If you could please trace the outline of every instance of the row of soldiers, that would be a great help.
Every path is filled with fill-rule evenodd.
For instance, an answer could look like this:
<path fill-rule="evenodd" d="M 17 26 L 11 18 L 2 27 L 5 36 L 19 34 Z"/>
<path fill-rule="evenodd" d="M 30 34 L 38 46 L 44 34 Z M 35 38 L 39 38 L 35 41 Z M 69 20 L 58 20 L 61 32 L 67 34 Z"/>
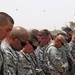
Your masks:
<path fill-rule="evenodd" d="M 34 52 L 34 51 L 37 47 L 40 42 L 41 41 L 37 39 L 39 38 L 38 36 L 42 37 L 41 36 L 40 34 L 37 35 L 39 36 L 34 35 L 34 34 L 32 30 L 28 31 L 26 31 L 28 30 L 20 26 L 18 26 L 14 27 L 14 21 L 12 17 L 6 13 L 4 12 L 0 12 L 0 31 L 1 29 L 0 36 L 1 43 L 0 46 L 0 75 L 45 75 L 44 72 L 38 63 L 38 60 Z M 41 38 L 42 39 L 43 41 L 43 38 Z"/>
<path fill-rule="evenodd" d="M 4 12 L 0 12 L 0 31 L 1 29 L 0 36 L 1 43 L 0 48 L 0 75 L 73 75 L 74 73 L 74 61 L 75 57 L 74 45 L 73 47 L 74 43 L 70 40 L 72 39 L 72 35 L 73 31 L 68 27 L 64 29 L 64 32 L 57 34 L 56 37 L 53 37 L 50 32 L 46 29 L 44 29 L 40 31 L 36 29 L 28 30 L 24 28 L 21 26 L 14 26 L 14 22 L 13 18 L 6 13 Z M 73 41 L 75 37 L 73 35 Z"/>

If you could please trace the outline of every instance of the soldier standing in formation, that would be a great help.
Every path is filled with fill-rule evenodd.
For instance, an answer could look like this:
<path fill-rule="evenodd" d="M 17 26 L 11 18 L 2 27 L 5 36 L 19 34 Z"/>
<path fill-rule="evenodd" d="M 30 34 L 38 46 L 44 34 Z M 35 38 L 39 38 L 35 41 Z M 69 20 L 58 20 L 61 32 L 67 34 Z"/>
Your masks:
<path fill-rule="evenodd" d="M 12 17 L 6 13 L 4 12 L 0 12 L 0 44 L 1 42 L 4 38 L 8 36 L 13 27 L 14 23 L 14 21 Z M 0 50 L 0 75 L 3 75 L 3 67 L 2 69 L 3 61 L 3 52 L 1 51 L 1 47 Z"/>
<path fill-rule="evenodd" d="M 66 71 L 66 67 L 65 64 L 67 63 L 64 63 L 64 58 L 61 57 L 64 57 L 63 54 L 62 50 L 58 49 L 60 48 L 64 45 L 65 41 L 65 40 L 64 36 L 60 35 L 56 36 L 56 37 L 51 45 L 50 44 L 47 51 L 48 55 L 48 59 L 54 70 L 55 74 L 53 75 L 67 75 Z"/>
<path fill-rule="evenodd" d="M 17 52 L 15 51 L 20 51 L 26 44 L 28 40 L 28 35 L 27 30 L 22 27 L 18 26 L 17 27 L 13 27 L 12 31 L 10 32 L 9 36 L 4 39 L 1 44 L 1 49 L 3 53 L 3 67 L 2 65 L 3 71 L 3 75 L 19 75 L 18 67 L 19 69 L 18 64 L 18 59 Z"/>

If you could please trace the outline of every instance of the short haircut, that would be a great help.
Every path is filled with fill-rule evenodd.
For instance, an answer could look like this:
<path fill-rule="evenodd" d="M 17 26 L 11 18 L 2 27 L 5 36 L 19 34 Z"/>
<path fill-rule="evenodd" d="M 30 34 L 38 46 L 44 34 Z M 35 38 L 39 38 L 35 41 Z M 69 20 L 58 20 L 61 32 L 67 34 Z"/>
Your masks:
<path fill-rule="evenodd" d="M 36 29 L 33 29 L 31 30 L 34 35 L 38 35 L 39 32 L 40 34 L 40 31 Z"/>
<path fill-rule="evenodd" d="M 42 36 L 47 36 L 51 35 L 50 31 L 46 30 L 48 29 L 42 29 L 44 30 L 40 31 Z"/>
<path fill-rule="evenodd" d="M 65 31 L 67 33 L 71 31 L 73 32 L 71 28 L 69 27 L 67 27 L 62 30 Z"/>
<path fill-rule="evenodd" d="M 34 41 L 34 40 L 38 41 L 38 38 L 33 34 L 29 34 L 29 39 L 30 41 Z"/>
<path fill-rule="evenodd" d="M 58 36 L 59 35 L 63 35 L 64 37 L 67 36 L 66 32 L 61 32 L 56 35 Z"/>
<path fill-rule="evenodd" d="M 6 13 L 4 12 L 0 12 L 0 26 L 4 26 L 8 24 L 8 20 L 9 21 L 13 24 L 14 24 L 14 21 L 12 17 Z"/>

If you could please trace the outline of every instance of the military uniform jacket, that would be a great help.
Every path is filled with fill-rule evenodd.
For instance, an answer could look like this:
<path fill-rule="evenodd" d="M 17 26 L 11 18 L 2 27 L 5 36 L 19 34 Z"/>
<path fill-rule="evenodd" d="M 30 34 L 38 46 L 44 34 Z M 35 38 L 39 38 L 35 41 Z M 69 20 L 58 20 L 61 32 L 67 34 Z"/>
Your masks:
<path fill-rule="evenodd" d="M 17 52 L 19 57 L 18 66 L 18 75 L 36 75 L 34 67 L 32 63 L 29 55 L 24 53 L 25 52 L 20 51 L 22 52 Z"/>
<path fill-rule="evenodd" d="M 6 42 L 2 42 L 1 47 L 1 49 L 3 53 L 3 75 L 17 75 L 17 62 L 18 62 L 16 53 Z"/>
<path fill-rule="evenodd" d="M 3 73 L 2 68 L 3 56 L 3 52 L 1 50 L 1 41 L 0 44 L 0 75 L 4 74 Z"/>
<path fill-rule="evenodd" d="M 69 44 L 72 56 L 73 56 L 73 59 L 75 59 L 75 43 L 72 42 L 72 40 Z"/>
<path fill-rule="evenodd" d="M 66 67 L 68 64 L 68 63 L 64 61 L 66 60 L 61 57 L 64 57 L 62 53 L 62 50 L 61 50 L 57 48 L 52 44 L 51 44 L 47 51 L 48 57 L 48 59 L 53 68 L 55 72 L 55 75 L 63 75 L 64 71 L 65 73 Z"/>
<path fill-rule="evenodd" d="M 39 63 L 40 67 L 43 69 L 44 73 L 49 74 L 50 72 L 50 67 L 49 67 L 47 59 L 47 55 L 46 50 L 47 46 L 42 47 L 38 46 L 35 52 L 36 55 Z"/>
<path fill-rule="evenodd" d="M 33 53 L 29 54 L 30 57 L 34 67 L 37 75 L 45 75 L 38 62 L 38 60 L 36 56 L 35 52 L 31 52 Z"/>
<path fill-rule="evenodd" d="M 72 60 L 73 60 L 73 58 L 71 54 L 71 50 L 69 44 L 67 43 L 65 43 L 64 46 L 63 46 L 67 56 L 68 57 Z"/>

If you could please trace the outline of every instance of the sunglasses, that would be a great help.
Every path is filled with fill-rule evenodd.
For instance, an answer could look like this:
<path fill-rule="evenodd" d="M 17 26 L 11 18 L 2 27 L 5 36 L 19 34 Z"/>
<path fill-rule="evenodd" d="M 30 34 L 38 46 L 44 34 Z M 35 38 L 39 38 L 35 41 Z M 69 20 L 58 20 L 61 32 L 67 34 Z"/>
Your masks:
<path fill-rule="evenodd" d="M 26 44 L 26 42 L 23 42 L 20 38 L 16 36 L 16 39 L 17 37 L 20 41 L 21 43 L 21 46 L 25 46 Z"/>
<path fill-rule="evenodd" d="M 34 46 L 32 42 L 32 41 L 29 40 L 29 42 L 28 40 L 29 44 L 34 48 L 32 49 L 36 49 L 37 47 L 38 46 Z"/>
<path fill-rule="evenodd" d="M 59 38 L 58 40 L 62 43 L 60 44 L 64 45 L 64 44 Z"/>
<path fill-rule="evenodd" d="M 64 44 L 60 39 L 61 44 L 64 45 Z"/>

